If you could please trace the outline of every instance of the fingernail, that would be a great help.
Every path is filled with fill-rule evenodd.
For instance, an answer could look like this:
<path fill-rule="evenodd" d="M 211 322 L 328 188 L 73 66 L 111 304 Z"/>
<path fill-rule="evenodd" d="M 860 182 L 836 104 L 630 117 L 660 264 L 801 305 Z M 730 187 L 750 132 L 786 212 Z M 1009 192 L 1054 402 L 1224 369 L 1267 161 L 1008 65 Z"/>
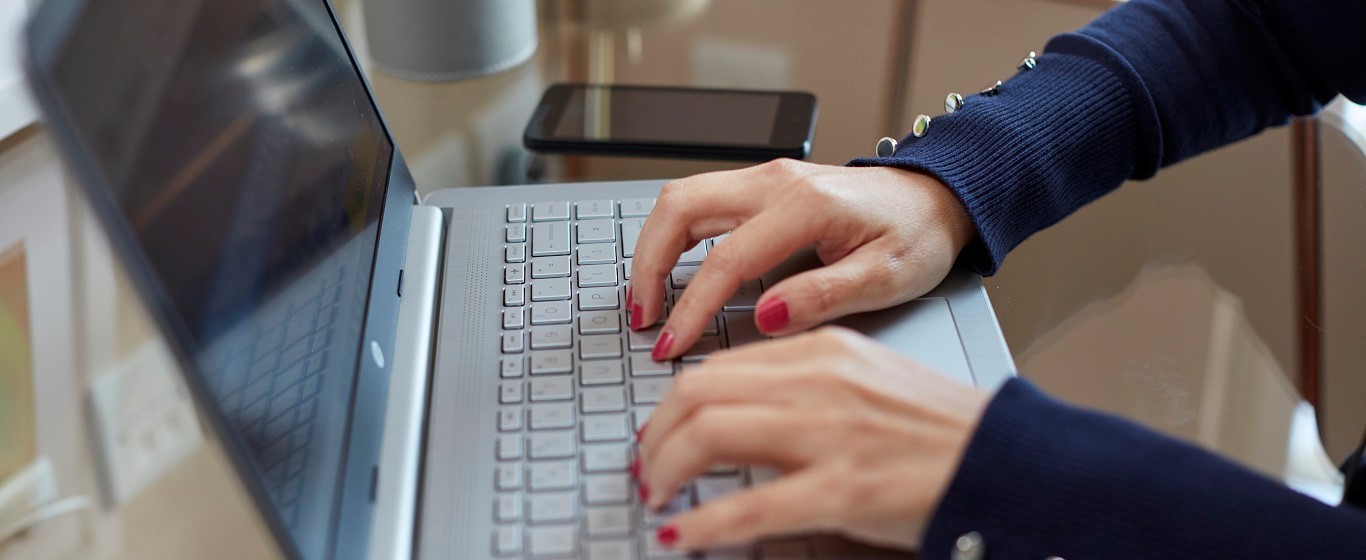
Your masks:
<path fill-rule="evenodd" d="M 650 494 L 649 485 L 641 481 L 638 485 L 638 490 L 640 501 L 644 504 L 649 502 L 649 496 Z"/>
<path fill-rule="evenodd" d="M 630 318 L 630 328 L 633 330 L 640 330 L 643 326 L 642 306 L 632 301 L 629 306 Z"/>
<path fill-rule="evenodd" d="M 666 360 L 673 341 L 673 334 L 667 331 L 662 333 L 652 351 L 652 359 L 657 362 L 661 362 Z"/>
<path fill-rule="evenodd" d="M 790 319 L 787 303 L 779 298 L 772 298 L 760 305 L 755 313 L 756 324 L 761 332 L 768 333 L 778 331 L 788 326 Z"/>
<path fill-rule="evenodd" d="M 664 547 L 671 550 L 680 536 L 676 527 L 672 525 L 665 525 L 657 530 L 656 537 L 657 541 Z"/>
<path fill-rule="evenodd" d="M 633 479 L 639 479 L 641 467 L 639 458 L 635 458 L 630 466 L 630 473 Z"/>

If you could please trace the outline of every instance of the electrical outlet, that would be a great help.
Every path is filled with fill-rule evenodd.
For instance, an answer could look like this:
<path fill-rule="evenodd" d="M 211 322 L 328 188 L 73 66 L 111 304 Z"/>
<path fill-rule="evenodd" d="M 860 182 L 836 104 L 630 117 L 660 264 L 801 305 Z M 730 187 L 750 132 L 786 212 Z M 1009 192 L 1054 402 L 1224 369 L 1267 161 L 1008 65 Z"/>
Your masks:
<path fill-rule="evenodd" d="M 90 387 L 89 400 L 93 431 L 100 451 L 107 506 L 113 508 L 130 500 L 139 492 L 173 469 L 202 444 L 203 439 L 194 404 L 163 341 L 158 338 L 145 344 L 127 358 L 96 378 Z"/>

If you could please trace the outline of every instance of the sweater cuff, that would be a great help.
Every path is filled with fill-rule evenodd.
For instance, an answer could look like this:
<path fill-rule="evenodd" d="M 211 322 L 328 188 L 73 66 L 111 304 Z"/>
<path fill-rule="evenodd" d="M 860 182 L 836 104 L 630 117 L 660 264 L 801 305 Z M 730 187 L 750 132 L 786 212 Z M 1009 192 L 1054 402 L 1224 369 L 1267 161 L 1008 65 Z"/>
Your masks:
<path fill-rule="evenodd" d="M 994 274 L 1008 252 L 1032 234 L 1060 220 L 1074 210 L 1118 186 L 1135 171 L 1135 113 L 1132 88 L 1138 83 L 1115 75 L 1120 62 L 1099 59 L 1109 55 L 1075 37 L 1059 43 L 1061 37 L 1049 44 L 1050 51 L 1038 57 L 1035 69 L 1021 72 L 1002 85 L 997 96 L 970 95 L 958 111 L 934 118 L 926 136 L 903 138 L 893 156 L 854 159 L 850 166 L 888 166 L 931 175 L 949 187 L 963 203 L 978 230 L 979 238 L 966 248 L 960 258 L 982 275 Z"/>
<path fill-rule="evenodd" d="M 956 474 L 927 527 L 921 555 L 927 559 L 948 558 L 958 537 L 977 531 L 990 560 L 1021 558 L 1166 558 L 1190 556 L 1241 558 L 1354 558 L 1366 552 L 1366 515 L 1328 506 L 1216 456 L 1109 415 L 1087 411 L 1050 399 L 1021 379 L 1008 381 L 989 404 Z"/>

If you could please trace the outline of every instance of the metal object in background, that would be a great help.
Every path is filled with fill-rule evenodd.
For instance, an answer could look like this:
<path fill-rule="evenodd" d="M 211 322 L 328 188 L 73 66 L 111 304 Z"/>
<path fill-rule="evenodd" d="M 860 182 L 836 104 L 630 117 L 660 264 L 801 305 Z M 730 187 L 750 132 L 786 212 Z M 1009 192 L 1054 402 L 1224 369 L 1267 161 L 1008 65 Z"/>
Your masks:
<path fill-rule="evenodd" d="M 366 30 L 372 61 L 377 69 L 400 78 L 421 81 L 453 81 L 478 77 L 510 69 L 531 58 L 537 47 L 537 28 L 535 0 L 364 0 Z"/>

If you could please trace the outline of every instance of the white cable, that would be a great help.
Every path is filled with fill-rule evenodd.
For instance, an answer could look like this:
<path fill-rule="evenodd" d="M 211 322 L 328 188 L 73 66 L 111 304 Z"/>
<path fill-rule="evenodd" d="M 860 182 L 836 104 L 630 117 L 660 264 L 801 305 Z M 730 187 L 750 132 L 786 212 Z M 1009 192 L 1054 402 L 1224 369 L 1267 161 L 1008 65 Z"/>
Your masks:
<path fill-rule="evenodd" d="M 93 501 L 84 495 L 66 498 L 37 507 L 15 522 L 0 529 L 0 545 L 5 544 L 19 534 L 58 517 L 86 510 L 93 510 Z"/>

